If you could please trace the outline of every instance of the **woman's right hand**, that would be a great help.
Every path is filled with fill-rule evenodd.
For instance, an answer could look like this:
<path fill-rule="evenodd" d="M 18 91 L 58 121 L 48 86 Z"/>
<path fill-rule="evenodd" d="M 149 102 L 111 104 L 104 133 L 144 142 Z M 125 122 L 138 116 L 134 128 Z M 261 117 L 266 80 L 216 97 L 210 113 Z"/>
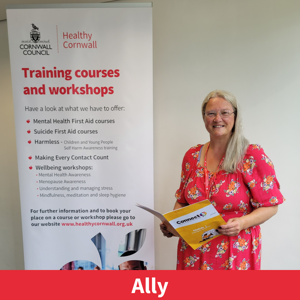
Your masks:
<path fill-rule="evenodd" d="M 163 235 L 169 238 L 173 236 L 173 234 L 167 230 L 167 226 L 163 223 L 160 223 L 160 230 L 162 231 Z"/>
<path fill-rule="evenodd" d="M 160 224 L 160 228 L 164 236 L 168 237 L 168 238 L 173 236 L 178 237 L 180 237 L 179 233 L 167 222 L 168 223 L 162 223 Z"/>
<path fill-rule="evenodd" d="M 162 222 L 160 225 L 160 230 L 162 231 L 163 235 L 169 238 L 173 236 L 180 237 L 180 235 L 178 233 L 169 223 L 165 224 Z M 181 208 L 187 205 L 188 204 L 183 204 L 176 201 L 175 204 L 173 211 L 174 210 Z"/>

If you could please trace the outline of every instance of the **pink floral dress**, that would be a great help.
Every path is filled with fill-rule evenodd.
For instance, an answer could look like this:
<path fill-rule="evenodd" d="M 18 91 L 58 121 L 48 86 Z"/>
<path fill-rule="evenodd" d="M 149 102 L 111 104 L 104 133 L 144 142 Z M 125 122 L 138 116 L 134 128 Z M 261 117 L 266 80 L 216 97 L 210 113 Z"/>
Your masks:
<path fill-rule="evenodd" d="M 285 201 L 279 189 L 279 184 L 276 178 L 273 163 L 265 154 L 262 148 L 258 145 L 249 145 L 243 161 L 243 168 L 242 172 L 230 173 L 220 170 L 217 174 L 210 192 L 210 200 L 216 209 L 222 216 L 226 222 L 231 218 L 239 217 L 249 214 L 253 210 L 260 207 L 266 207 L 280 204 Z M 194 250 L 183 240 L 179 238 L 177 257 L 177 270 L 259 270 L 261 258 L 261 237 L 260 226 L 254 226 L 243 230 L 236 236 L 231 237 L 222 235 Z M 198 163 L 199 151 L 203 145 L 198 145 L 188 150 L 183 159 L 180 188 L 176 191 L 176 198 L 178 202 L 192 204 L 206 199 L 204 176 L 204 168 Z M 209 177 L 213 175 L 209 173 Z"/>

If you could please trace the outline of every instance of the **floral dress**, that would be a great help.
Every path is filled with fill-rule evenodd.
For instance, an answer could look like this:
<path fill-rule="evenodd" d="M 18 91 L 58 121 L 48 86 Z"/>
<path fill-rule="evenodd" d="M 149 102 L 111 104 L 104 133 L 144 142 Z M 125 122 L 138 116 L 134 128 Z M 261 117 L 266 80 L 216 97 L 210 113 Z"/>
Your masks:
<path fill-rule="evenodd" d="M 243 170 L 235 173 L 228 173 L 221 169 L 217 174 L 210 192 L 210 201 L 222 216 L 226 222 L 230 219 L 249 214 L 253 210 L 260 207 L 266 207 L 280 204 L 285 201 L 279 189 L 279 184 L 276 177 L 273 163 L 265 154 L 262 148 L 258 145 L 249 145 L 243 161 Z M 260 230 L 260 226 L 254 226 L 239 232 L 237 236 L 228 236 L 222 235 L 214 239 L 194 250 L 183 240 L 179 238 L 177 257 L 177 270 L 256 270 L 260 269 L 261 255 L 261 243 L 262 239 Z M 188 150 L 183 159 L 180 188 L 176 191 L 176 198 L 178 202 L 185 204 L 192 204 L 206 199 L 204 177 L 204 169 L 200 164 L 198 159 L 200 150 L 203 145 L 198 145 Z M 212 173 L 207 173 L 210 178 Z"/>

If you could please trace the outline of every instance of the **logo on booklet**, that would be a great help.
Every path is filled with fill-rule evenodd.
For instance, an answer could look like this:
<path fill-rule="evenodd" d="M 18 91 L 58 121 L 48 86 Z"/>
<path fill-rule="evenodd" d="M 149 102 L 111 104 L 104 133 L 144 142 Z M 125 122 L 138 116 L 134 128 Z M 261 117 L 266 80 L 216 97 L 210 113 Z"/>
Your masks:
<path fill-rule="evenodd" d="M 177 224 L 182 224 L 187 222 L 194 221 L 196 219 L 201 217 L 205 217 L 207 214 L 207 212 L 200 212 L 202 213 L 197 214 L 192 217 L 191 217 L 181 220 L 176 221 Z"/>

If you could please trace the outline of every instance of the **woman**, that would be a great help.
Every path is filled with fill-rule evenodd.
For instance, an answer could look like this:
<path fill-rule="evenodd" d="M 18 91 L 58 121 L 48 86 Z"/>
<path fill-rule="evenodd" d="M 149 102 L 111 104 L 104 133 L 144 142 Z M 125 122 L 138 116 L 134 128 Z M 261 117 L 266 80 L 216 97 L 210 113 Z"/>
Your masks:
<path fill-rule="evenodd" d="M 222 235 L 194 250 L 183 240 L 179 238 L 177 269 L 226 270 L 260 270 L 261 250 L 261 240 L 260 225 L 276 214 L 278 209 L 277 205 L 283 203 L 284 199 L 279 189 L 279 184 L 276 178 L 273 164 L 259 145 L 250 145 L 243 135 L 240 114 L 235 97 L 228 92 L 217 90 L 208 94 L 202 105 L 202 114 L 205 126 L 210 136 L 210 141 L 203 145 L 198 145 L 188 150 L 184 157 L 182 165 L 181 184 L 176 193 L 176 202 L 173 210 L 207 199 L 211 202 L 227 223 L 219 227 L 218 232 Z M 161 228 L 164 235 L 168 237 L 173 236 L 162 223 Z"/>

